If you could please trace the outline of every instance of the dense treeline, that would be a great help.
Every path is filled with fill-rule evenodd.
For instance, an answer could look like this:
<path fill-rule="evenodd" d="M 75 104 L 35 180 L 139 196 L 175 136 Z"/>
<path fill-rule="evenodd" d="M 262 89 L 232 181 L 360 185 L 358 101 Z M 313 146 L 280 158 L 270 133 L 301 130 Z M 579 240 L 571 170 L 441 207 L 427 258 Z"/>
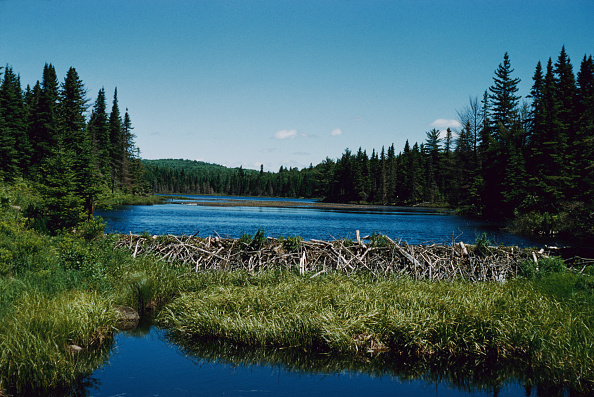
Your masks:
<path fill-rule="evenodd" d="M 471 98 L 468 105 L 458 113 L 461 129 L 455 133 L 448 129 L 444 137 L 435 129 L 428 132 L 424 143 L 411 146 L 407 142 L 402 152 L 395 156 L 393 144 L 385 153 L 383 147 L 379 155 L 374 151 L 370 157 L 361 149 L 354 155 L 348 149 L 333 166 L 325 196 L 329 201 L 361 201 L 412 205 L 422 203 L 445 203 L 472 213 L 495 218 L 516 218 L 516 227 L 522 231 L 544 234 L 565 230 L 575 237 L 594 236 L 594 107 L 594 64 L 591 56 L 584 56 L 576 79 L 570 59 L 563 47 L 557 61 L 548 60 L 545 72 L 538 62 L 528 102 L 517 96 L 519 79 L 512 76 L 513 70 L 507 53 L 495 72 L 494 83 L 483 95 L 481 103 L 477 98 Z"/>
<path fill-rule="evenodd" d="M 360 148 L 356 153 L 346 150 L 340 159 L 334 160 L 327 158 L 321 163 L 301 170 L 281 168 L 277 173 L 200 165 L 192 167 L 182 161 L 146 163 L 148 184 L 157 193 L 225 194 L 323 198 L 327 201 L 406 205 L 429 204 L 446 204 L 469 213 L 496 218 L 515 218 L 517 227 L 523 231 L 543 234 L 571 228 L 574 235 L 594 235 L 594 206 L 591 199 L 594 193 L 594 63 L 591 56 L 584 56 L 576 77 L 570 60 L 563 46 L 555 63 L 550 57 L 545 68 L 538 61 L 529 97 L 524 101 L 517 95 L 519 78 L 514 77 L 508 53 L 495 71 L 492 84 L 481 97 L 471 97 L 468 104 L 458 112 L 459 130 L 442 133 L 435 129 L 427 132 L 425 142 L 411 144 L 407 141 L 402 151 L 397 153 L 393 144 L 369 154 Z"/>
<path fill-rule="evenodd" d="M 321 166 L 311 167 L 302 170 L 281 167 L 277 173 L 265 172 L 261 166 L 260 171 L 240 168 L 228 168 L 223 166 L 196 161 L 167 159 L 168 160 L 141 160 L 145 170 L 145 179 L 152 192 L 166 194 L 170 193 L 193 194 L 213 194 L 282 197 L 319 197 L 323 195 L 326 184 L 319 179 Z"/>
<path fill-rule="evenodd" d="M 40 207 L 31 210 L 38 227 L 50 231 L 73 225 L 93 213 L 94 203 L 102 195 L 118 190 L 137 192 L 143 187 L 142 170 L 138 150 L 135 146 L 130 117 L 127 110 L 122 118 L 115 89 L 111 111 L 107 112 L 105 93 L 103 87 L 99 92 L 89 119 L 87 119 L 88 102 L 86 89 L 75 68 L 70 67 L 64 80 L 60 85 L 54 66 L 50 64 L 45 64 L 41 82 L 37 81 L 33 88 L 22 89 L 20 78 L 9 65 L 4 68 L 0 87 L 0 179 L 10 183 L 18 178 L 34 181 L 45 199 Z"/>

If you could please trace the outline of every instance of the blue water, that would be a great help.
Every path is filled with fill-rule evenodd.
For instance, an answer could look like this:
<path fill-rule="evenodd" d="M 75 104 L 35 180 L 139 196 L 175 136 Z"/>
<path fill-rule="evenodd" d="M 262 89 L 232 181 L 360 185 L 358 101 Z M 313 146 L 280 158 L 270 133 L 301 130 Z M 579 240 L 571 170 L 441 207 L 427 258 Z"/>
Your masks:
<path fill-rule="evenodd" d="M 399 207 L 375 207 L 367 209 L 323 209 L 307 207 L 284 208 L 237 206 L 225 207 L 194 205 L 185 205 L 173 202 L 168 204 L 149 206 L 122 206 L 109 211 L 97 211 L 96 215 L 103 217 L 107 224 L 107 232 L 140 234 L 145 232 L 152 234 L 197 235 L 201 237 L 216 236 L 238 238 L 242 232 L 253 234 L 261 227 L 265 229 L 265 235 L 273 237 L 298 235 L 307 240 L 312 239 L 330 240 L 346 238 L 355 239 L 355 230 L 360 230 L 361 236 L 382 233 L 397 241 L 403 241 L 411 244 L 450 243 L 454 242 L 474 243 L 478 234 L 487 233 L 489 239 L 493 244 L 514 245 L 522 247 L 543 245 L 541 241 L 527 239 L 504 231 L 501 224 L 496 224 L 477 219 L 458 216 L 434 209 Z M 194 200 L 204 202 L 218 199 L 211 196 L 193 196 Z M 225 199 L 242 200 L 235 197 Z"/>
<path fill-rule="evenodd" d="M 375 377 L 362 373 L 343 372 L 316 374 L 291 371 L 280 365 L 271 366 L 255 365 L 234 365 L 221 362 L 204 360 L 185 354 L 174 345 L 168 343 L 164 337 L 164 332 L 153 327 L 147 335 L 137 336 L 121 333 L 116 336 L 115 352 L 104 367 L 94 372 L 92 376 L 97 386 L 89 391 L 89 395 L 98 397 L 117 396 L 304 396 L 312 397 L 323 396 L 403 396 L 426 397 L 493 396 L 493 391 L 464 391 L 457 389 L 444 381 L 430 383 L 416 380 L 403 380 L 389 376 Z M 497 396 L 525 396 L 525 389 L 516 383 L 500 386 Z"/>
<path fill-rule="evenodd" d="M 163 332 L 153 327 L 146 335 L 119 333 L 115 338 L 114 351 L 107 364 L 91 375 L 93 386 L 87 393 L 92 396 L 303 396 L 415 396 L 513 396 L 536 395 L 534 390 L 526 392 L 525 388 L 513 381 L 504 380 L 496 391 L 479 390 L 475 387 L 455 388 L 447 379 L 431 382 L 393 376 L 373 376 L 363 372 L 336 371 L 328 373 L 297 371 L 281 363 L 268 365 L 249 364 L 249 360 L 239 360 L 244 364 L 234 364 L 187 354 L 179 347 L 167 341 Z M 96 211 L 107 223 L 107 232 L 164 234 L 232 237 L 237 238 L 244 232 L 252 234 L 260 227 L 264 228 L 267 236 L 282 236 L 297 235 L 307 239 L 355 238 L 355 230 L 360 230 L 362 236 L 376 232 L 413 244 L 428 243 L 474 242 L 478 234 L 487 233 L 491 241 L 498 244 L 525 246 L 536 245 L 542 243 L 513 235 L 501 230 L 501 225 L 453 215 L 430 209 L 408 208 L 380 208 L 337 210 L 308 208 L 230 207 L 183 205 L 179 201 L 162 205 L 146 206 L 122 206 L 109 211 Z M 197 195 L 193 200 L 204 202 L 223 199 Z M 226 200 L 242 200 L 235 196 Z"/>

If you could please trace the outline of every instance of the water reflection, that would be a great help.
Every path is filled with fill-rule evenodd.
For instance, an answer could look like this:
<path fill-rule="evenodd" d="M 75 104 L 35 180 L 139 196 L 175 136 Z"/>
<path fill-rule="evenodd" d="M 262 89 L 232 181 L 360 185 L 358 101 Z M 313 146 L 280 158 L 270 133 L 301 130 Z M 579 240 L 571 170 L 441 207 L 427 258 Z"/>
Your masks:
<path fill-rule="evenodd" d="M 245 368 L 262 367 L 274 368 L 280 373 L 285 372 L 311 376 L 332 376 L 338 374 L 346 375 L 350 377 L 362 376 L 378 380 L 390 380 L 381 391 L 385 393 L 401 393 L 407 389 L 399 385 L 415 383 L 424 385 L 420 388 L 429 392 L 425 395 L 484 395 L 501 396 L 505 395 L 546 396 L 586 396 L 590 393 L 566 389 L 560 385 L 552 383 L 545 373 L 532 370 L 528 364 L 510 360 L 498 360 L 486 358 L 460 359 L 441 358 L 426 360 L 404 355 L 382 353 L 374 355 L 360 356 L 346 354 L 306 352 L 302 349 L 271 349 L 240 346 L 218 339 L 187 340 L 179 338 L 172 334 L 166 334 L 167 342 L 177 345 L 183 355 L 194 360 L 197 365 L 216 363 Z M 327 395 L 323 391 L 313 395 Z"/>
<path fill-rule="evenodd" d="M 319 239 L 326 240 L 346 238 L 355 239 L 355 230 L 360 230 L 361 235 L 369 235 L 375 232 L 385 234 L 397 241 L 404 241 L 410 244 L 452 243 L 452 241 L 468 243 L 474 243 L 477 236 L 485 232 L 494 244 L 515 245 L 522 247 L 556 243 L 551 241 L 540 241 L 511 234 L 501 229 L 503 225 L 472 218 L 463 217 L 445 213 L 437 209 L 384 207 L 346 208 L 314 208 L 296 204 L 292 207 L 275 207 L 188 205 L 170 203 L 156 206 L 123 206 L 108 210 L 97 211 L 96 215 L 103 217 L 107 223 L 107 232 L 142 234 L 144 232 L 159 235 L 169 234 L 180 235 L 193 235 L 197 233 L 199 237 L 216 236 L 238 238 L 243 231 L 252 234 L 260 227 L 264 228 L 267 236 L 274 237 L 296 235 L 306 239 Z M 215 201 L 219 198 L 199 199 L 205 201 Z M 247 199 L 232 198 L 239 203 Z M 295 198 L 292 202 L 305 204 Z"/>

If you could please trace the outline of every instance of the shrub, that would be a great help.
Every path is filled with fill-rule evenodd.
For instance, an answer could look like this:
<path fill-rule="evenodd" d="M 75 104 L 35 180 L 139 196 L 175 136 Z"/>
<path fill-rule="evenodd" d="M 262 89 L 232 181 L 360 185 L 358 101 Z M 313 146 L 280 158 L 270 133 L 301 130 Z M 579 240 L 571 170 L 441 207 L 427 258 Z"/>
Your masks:
<path fill-rule="evenodd" d="M 301 243 L 303 239 L 299 236 L 288 236 L 283 238 L 281 236 L 282 245 L 285 250 L 289 252 L 299 252 L 299 251 L 301 247 Z"/>
<path fill-rule="evenodd" d="M 371 236 L 371 241 L 370 245 L 373 247 L 386 247 L 390 245 L 390 242 L 388 238 L 380 233 L 376 232 L 373 232 Z"/>
<path fill-rule="evenodd" d="M 558 257 L 546 257 L 538 260 L 538 264 L 530 259 L 520 262 L 520 275 L 528 279 L 541 278 L 554 273 L 561 273 L 566 271 L 567 269 L 562 258 Z"/>
<path fill-rule="evenodd" d="M 489 246 L 493 244 L 491 242 L 488 238 L 486 233 L 482 233 L 476 237 L 475 243 L 474 252 L 477 256 L 482 257 L 487 256 L 489 252 Z"/>

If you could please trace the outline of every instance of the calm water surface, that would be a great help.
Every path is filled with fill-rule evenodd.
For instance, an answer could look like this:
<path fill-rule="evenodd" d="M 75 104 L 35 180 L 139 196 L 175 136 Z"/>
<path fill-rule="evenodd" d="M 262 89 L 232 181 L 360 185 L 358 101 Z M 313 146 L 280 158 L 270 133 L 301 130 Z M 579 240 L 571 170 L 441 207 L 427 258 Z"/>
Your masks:
<path fill-rule="evenodd" d="M 265 229 L 266 235 L 272 237 L 298 235 L 305 239 L 320 239 L 327 240 L 343 238 L 355 239 L 355 230 L 360 230 L 362 236 L 369 235 L 375 232 L 387 235 L 393 239 L 405 241 L 410 244 L 463 242 L 473 243 L 477 236 L 485 232 L 494 244 L 525 246 L 543 245 L 543 242 L 528 239 L 508 233 L 502 230 L 503 225 L 491 223 L 482 220 L 458 216 L 434 209 L 398 207 L 359 209 L 324 209 L 305 207 L 284 208 L 239 206 L 220 207 L 196 205 L 185 205 L 172 202 L 167 204 L 150 206 L 122 206 L 109 211 L 97 211 L 96 214 L 106 219 L 108 232 L 129 233 L 139 234 L 145 232 L 156 234 L 193 235 L 197 233 L 199 237 L 216 236 L 238 238 L 242 232 L 254 234 L 260 226 Z M 214 198 L 210 196 L 189 196 L 194 200 L 202 202 L 225 199 L 242 200 L 242 198 Z M 297 202 L 311 202 L 311 200 L 291 200 Z"/>
<path fill-rule="evenodd" d="M 246 363 L 232 364 L 223 360 L 211 360 L 193 355 L 168 342 L 163 331 L 153 327 L 146 335 L 117 334 L 115 344 L 114 353 L 104 367 L 96 371 L 91 378 L 95 386 L 89 391 L 89 395 L 98 397 L 159 396 L 286 396 L 412 396 L 416 397 L 433 396 L 445 397 L 474 396 L 526 396 L 526 389 L 515 383 L 503 385 L 496 390 L 460 390 L 447 381 L 432 382 L 417 380 L 402 380 L 393 375 L 373 376 L 362 372 L 336 371 L 326 373 L 301 371 L 296 371 L 283 364 L 263 365 Z"/>
<path fill-rule="evenodd" d="M 281 395 L 304 396 L 364 396 L 368 395 L 391 396 L 513 396 L 536 395 L 535 391 L 528 391 L 517 383 L 506 381 L 494 388 L 462 381 L 467 387 L 457 388 L 445 377 L 428 378 L 440 380 L 426 381 L 390 373 L 378 373 L 354 370 L 303 370 L 285 362 L 254 360 L 241 355 L 227 359 L 225 354 L 213 353 L 203 348 L 198 352 L 192 352 L 168 341 L 164 332 L 152 327 L 147 333 L 133 334 L 121 333 L 116 336 L 113 353 L 106 364 L 91 375 L 91 382 L 96 385 L 87 390 L 91 396 L 272 396 Z M 501 231 L 501 226 L 474 219 L 461 217 L 430 209 L 398 208 L 334 210 L 298 207 L 294 208 L 256 207 L 243 206 L 223 207 L 188 205 L 171 202 L 163 205 L 119 207 L 109 211 L 97 211 L 107 222 L 109 232 L 164 234 L 232 237 L 237 238 L 244 232 L 252 234 L 260 227 L 264 228 L 267 236 L 282 236 L 297 235 L 307 239 L 355 238 L 355 229 L 363 235 L 379 232 L 411 244 L 429 243 L 474 242 L 478 234 L 487 233 L 490 240 L 498 244 L 525 246 L 543 244 Z M 221 199 L 208 196 L 192 196 L 193 200 L 204 202 Z M 243 200 L 236 197 L 224 199 Z"/>

